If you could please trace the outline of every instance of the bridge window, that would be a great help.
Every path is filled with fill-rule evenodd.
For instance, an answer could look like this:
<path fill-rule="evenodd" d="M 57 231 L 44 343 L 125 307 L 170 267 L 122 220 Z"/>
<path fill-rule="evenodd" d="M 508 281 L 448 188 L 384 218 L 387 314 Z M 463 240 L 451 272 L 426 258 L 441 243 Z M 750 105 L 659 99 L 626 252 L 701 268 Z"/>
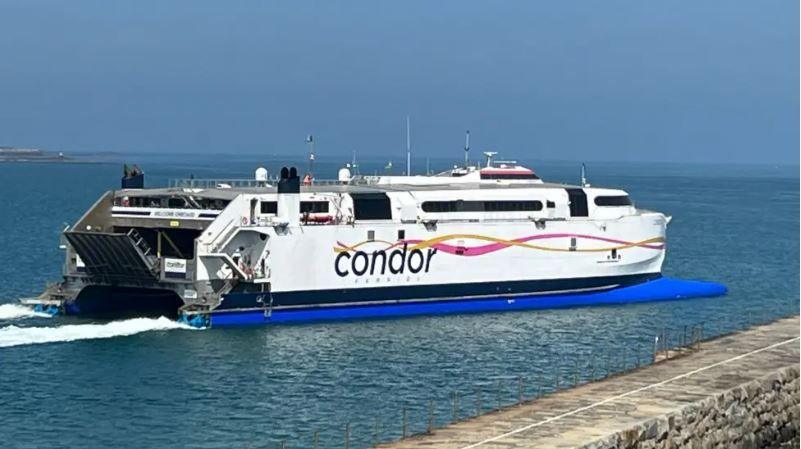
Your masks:
<path fill-rule="evenodd" d="M 632 203 L 628 195 L 617 195 L 615 196 L 599 196 L 594 199 L 595 206 L 631 206 Z"/>

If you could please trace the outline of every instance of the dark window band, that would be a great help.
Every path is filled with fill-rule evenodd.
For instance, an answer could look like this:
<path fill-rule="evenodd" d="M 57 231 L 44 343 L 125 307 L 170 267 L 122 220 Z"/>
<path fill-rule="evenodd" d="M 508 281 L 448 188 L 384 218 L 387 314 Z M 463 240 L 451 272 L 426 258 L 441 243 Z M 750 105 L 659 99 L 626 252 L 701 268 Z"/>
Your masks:
<path fill-rule="evenodd" d="M 325 213 L 329 212 L 329 205 L 328 201 L 300 201 L 300 213 Z"/>
<path fill-rule="evenodd" d="M 595 206 L 631 206 L 632 203 L 628 195 L 619 195 L 617 196 L 599 196 L 594 199 Z"/>
<path fill-rule="evenodd" d="M 277 202 L 275 201 L 261 201 L 260 209 L 262 214 L 277 214 Z"/>
<path fill-rule="evenodd" d="M 466 201 L 459 200 L 455 201 L 429 201 L 423 202 L 422 207 L 423 211 L 435 213 L 462 212 L 496 212 L 519 211 L 539 211 L 543 209 L 543 205 L 541 201 L 527 200 L 481 201 Z"/>
<path fill-rule="evenodd" d="M 531 173 L 529 174 L 481 174 L 479 179 L 486 180 L 535 180 L 540 179 L 536 174 Z"/>

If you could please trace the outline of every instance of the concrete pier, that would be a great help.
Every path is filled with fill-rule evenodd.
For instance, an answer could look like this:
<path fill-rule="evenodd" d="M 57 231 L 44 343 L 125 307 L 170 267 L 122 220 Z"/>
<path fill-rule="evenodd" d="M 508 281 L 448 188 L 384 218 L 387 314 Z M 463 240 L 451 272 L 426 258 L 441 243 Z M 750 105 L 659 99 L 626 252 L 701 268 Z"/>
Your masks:
<path fill-rule="evenodd" d="M 515 406 L 450 425 L 426 435 L 420 435 L 378 447 L 396 449 L 417 448 L 450 449 L 585 448 L 778 447 L 789 443 L 789 447 L 798 447 L 799 415 L 799 320 L 797 316 L 703 342 L 698 350 L 600 381 L 593 382 Z"/>

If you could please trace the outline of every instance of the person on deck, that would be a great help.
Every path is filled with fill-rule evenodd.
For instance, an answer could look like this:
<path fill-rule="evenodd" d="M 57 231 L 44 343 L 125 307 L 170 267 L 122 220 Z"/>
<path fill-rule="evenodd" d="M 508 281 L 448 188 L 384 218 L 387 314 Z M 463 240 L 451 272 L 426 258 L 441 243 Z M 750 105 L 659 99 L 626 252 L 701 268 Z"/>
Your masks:
<path fill-rule="evenodd" d="M 240 247 L 235 250 L 235 251 L 232 256 L 232 259 L 237 266 L 239 266 L 239 263 L 242 258 L 242 252 L 244 249 L 244 247 Z"/>

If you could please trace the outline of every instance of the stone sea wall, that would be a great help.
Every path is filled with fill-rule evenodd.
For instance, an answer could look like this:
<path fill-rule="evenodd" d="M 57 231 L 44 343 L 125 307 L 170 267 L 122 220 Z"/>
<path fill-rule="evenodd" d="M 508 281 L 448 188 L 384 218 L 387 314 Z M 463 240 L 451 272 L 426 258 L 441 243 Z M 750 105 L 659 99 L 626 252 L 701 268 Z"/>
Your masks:
<path fill-rule="evenodd" d="M 763 378 L 748 382 L 720 394 L 706 398 L 664 415 L 644 422 L 635 427 L 584 446 L 587 449 L 628 448 L 647 449 L 692 448 L 704 449 L 719 448 L 799 448 L 799 366 L 789 366 L 781 369 Z"/>

